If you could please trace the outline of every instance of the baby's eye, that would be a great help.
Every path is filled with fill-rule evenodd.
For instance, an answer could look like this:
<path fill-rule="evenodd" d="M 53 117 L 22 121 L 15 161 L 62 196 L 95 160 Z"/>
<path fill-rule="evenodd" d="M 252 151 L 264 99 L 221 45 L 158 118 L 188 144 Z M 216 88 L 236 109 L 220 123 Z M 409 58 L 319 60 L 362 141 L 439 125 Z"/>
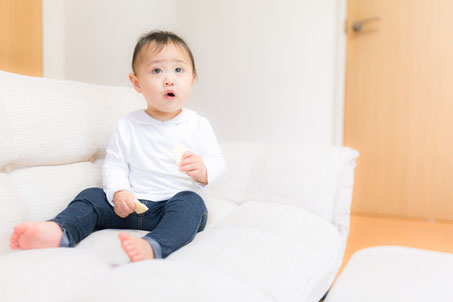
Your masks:
<path fill-rule="evenodd" d="M 154 69 L 153 69 L 152 73 L 157 74 L 162 73 L 162 70 L 160 68 L 156 68 Z"/>
<path fill-rule="evenodd" d="M 183 72 L 182 68 L 178 67 L 175 69 L 176 74 L 177 73 L 182 73 Z"/>

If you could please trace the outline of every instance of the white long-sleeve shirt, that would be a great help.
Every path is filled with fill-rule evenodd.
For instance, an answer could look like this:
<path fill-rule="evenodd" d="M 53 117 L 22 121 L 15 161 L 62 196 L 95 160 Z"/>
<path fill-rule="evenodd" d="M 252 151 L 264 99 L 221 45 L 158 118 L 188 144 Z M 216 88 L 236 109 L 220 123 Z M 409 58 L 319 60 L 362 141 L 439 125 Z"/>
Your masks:
<path fill-rule="evenodd" d="M 205 195 L 205 188 L 214 183 L 223 173 L 225 166 L 225 162 L 210 123 L 207 119 L 188 109 L 184 109 L 174 118 L 164 122 L 154 119 L 143 110 L 135 111 L 120 119 L 107 147 L 106 156 L 103 167 L 103 186 L 108 200 L 113 206 L 113 194 L 119 190 L 131 190 L 138 199 L 144 199 L 152 201 L 168 200 L 178 192 L 186 190 L 197 192 L 201 195 Z M 207 170 L 208 185 L 204 186 L 193 180 L 184 172 L 180 170 L 172 155 L 172 149 L 180 143 L 202 158 Z"/>

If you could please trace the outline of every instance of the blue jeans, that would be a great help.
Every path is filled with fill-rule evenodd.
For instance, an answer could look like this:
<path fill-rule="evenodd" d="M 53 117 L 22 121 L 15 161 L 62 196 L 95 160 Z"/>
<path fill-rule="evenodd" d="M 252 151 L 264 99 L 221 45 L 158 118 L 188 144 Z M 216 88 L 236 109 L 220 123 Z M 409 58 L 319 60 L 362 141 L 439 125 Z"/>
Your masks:
<path fill-rule="evenodd" d="M 192 241 L 197 233 L 204 230 L 207 220 L 207 209 L 201 197 L 196 193 L 189 191 L 181 191 L 168 200 L 155 202 L 146 200 L 139 200 L 150 209 L 142 214 L 132 213 L 124 218 L 119 217 L 114 211 L 113 207 L 108 201 L 102 188 L 88 188 L 79 193 L 69 205 L 53 219 L 49 220 L 58 223 L 63 231 L 63 237 L 59 246 L 72 247 L 94 231 L 105 229 L 133 229 L 151 231 L 142 238 L 149 242 L 156 258 L 165 258 L 173 252 Z"/>

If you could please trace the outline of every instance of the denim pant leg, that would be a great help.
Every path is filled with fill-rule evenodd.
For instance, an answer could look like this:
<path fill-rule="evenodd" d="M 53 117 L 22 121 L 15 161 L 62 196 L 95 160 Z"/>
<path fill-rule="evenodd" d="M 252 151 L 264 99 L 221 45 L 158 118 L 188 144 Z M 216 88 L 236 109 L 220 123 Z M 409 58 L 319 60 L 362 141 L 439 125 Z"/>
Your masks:
<path fill-rule="evenodd" d="M 88 188 L 79 193 L 67 207 L 54 218 L 48 221 L 53 221 L 60 225 L 63 231 L 63 237 L 59 246 L 72 247 L 92 233 L 94 231 L 107 228 L 126 229 L 138 229 L 138 222 L 139 218 L 136 213 L 132 213 L 128 217 L 124 218 L 117 216 L 107 198 L 102 188 Z M 154 223 L 157 225 L 157 221 Z"/>
<path fill-rule="evenodd" d="M 165 258 L 170 254 L 193 240 L 197 232 L 201 232 L 205 228 L 207 220 L 207 209 L 202 198 L 196 193 L 189 191 L 184 191 L 178 193 L 166 202 L 165 207 L 165 212 L 156 228 L 150 233 L 142 237 L 149 242 L 159 242 L 160 250 L 161 255 L 155 255 Z"/>

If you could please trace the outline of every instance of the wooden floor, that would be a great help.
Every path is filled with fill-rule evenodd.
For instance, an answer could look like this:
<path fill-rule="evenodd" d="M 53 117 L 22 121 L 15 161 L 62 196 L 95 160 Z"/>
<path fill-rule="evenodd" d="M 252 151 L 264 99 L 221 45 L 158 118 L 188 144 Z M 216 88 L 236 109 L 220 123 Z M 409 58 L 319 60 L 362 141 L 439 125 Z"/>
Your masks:
<path fill-rule="evenodd" d="M 354 252 L 360 249 L 374 246 L 385 245 L 394 245 L 419 248 L 429 250 L 453 253 L 453 222 L 444 222 L 388 217 L 383 217 L 358 214 L 351 214 L 350 232 L 343 263 L 337 276 L 340 274 Z"/>

